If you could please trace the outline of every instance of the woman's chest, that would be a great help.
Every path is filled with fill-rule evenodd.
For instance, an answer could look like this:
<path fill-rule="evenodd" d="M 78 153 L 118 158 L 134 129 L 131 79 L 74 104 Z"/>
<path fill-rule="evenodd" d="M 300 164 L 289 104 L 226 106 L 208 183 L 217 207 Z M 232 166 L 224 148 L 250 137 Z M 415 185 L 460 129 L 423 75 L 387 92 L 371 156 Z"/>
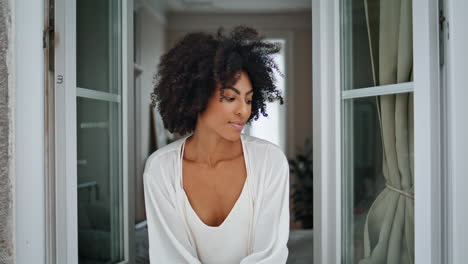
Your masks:
<path fill-rule="evenodd" d="M 240 196 L 246 181 L 247 173 L 243 159 L 238 159 L 231 162 L 224 164 L 215 169 L 201 167 L 183 160 L 183 170 L 182 174 L 183 180 L 183 187 L 190 204 L 192 208 L 204 224 L 211 226 L 220 226 L 228 216 L 234 207 Z"/>

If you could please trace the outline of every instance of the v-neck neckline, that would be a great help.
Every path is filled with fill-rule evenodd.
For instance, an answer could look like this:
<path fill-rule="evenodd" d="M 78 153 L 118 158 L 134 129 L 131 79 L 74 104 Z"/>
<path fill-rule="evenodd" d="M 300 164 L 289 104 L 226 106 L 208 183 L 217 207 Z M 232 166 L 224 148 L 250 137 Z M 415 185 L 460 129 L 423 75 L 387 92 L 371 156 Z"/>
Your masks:
<path fill-rule="evenodd" d="M 249 168 L 247 162 L 247 151 L 246 153 L 244 134 L 240 133 L 240 139 L 242 147 L 243 153 L 244 164 L 246 169 L 246 177 L 241 191 L 230 211 L 221 224 L 217 226 L 211 226 L 202 221 L 197 212 L 193 208 L 190 202 L 183 186 L 183 157 L 185 146 L 186 140 L 194 133 L 191 133 L 182 139 L 181 147 L 179 147 L 179 169 L 180 183 L 180 187 L 184 196 L 185 201 L 190 209 L 198 220 L 200 224 L 209 229 L 219 229 L 223 227 L 228 221 L 233 213 L 233 211 L 237 208 L 240 201 L 243 197 L 245 191 L 247 190 L 248 186 L 247 186 L 250 175 L 249 174 Z"/>

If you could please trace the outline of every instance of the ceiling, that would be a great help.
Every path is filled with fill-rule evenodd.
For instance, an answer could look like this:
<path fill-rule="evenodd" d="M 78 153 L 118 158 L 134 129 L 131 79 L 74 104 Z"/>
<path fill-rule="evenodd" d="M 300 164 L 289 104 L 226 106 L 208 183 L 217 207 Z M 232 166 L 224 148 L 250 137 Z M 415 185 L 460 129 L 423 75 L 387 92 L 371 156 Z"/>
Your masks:
<path fill-rule="evenodd" d="M 256 13 L 263 12 L 288 12 L 309 10 L 311 7 L 311 0 L 164 0 L 165 9 L 169 12 L 219 12 L 223 13 L 238 12 L 252 12 Z"/>

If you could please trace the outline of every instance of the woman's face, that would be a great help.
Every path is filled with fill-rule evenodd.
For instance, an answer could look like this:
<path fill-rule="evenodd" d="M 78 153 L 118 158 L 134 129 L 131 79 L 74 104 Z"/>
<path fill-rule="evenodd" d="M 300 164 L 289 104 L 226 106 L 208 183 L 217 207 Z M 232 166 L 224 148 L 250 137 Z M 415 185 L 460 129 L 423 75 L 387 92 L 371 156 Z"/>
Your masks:
<path fill-rule="evenodd" d="M 221 102 L 220 99 L 220 92 L 221 86 L 218 82 L 216 86 L 215 91 L 209 100 L 205 111 L 199 116 L 197 126 L 203 126 L 203 130 L 207 129 L 229 140 L 234 141 L 238 139 L 244 126 L 251 114 L 251 106 L 253 93 L 253 89 L 248 74 L 242 71 L 239 80 L 231 87 L 226 87 L 224 91 L 224 96 Z"/>

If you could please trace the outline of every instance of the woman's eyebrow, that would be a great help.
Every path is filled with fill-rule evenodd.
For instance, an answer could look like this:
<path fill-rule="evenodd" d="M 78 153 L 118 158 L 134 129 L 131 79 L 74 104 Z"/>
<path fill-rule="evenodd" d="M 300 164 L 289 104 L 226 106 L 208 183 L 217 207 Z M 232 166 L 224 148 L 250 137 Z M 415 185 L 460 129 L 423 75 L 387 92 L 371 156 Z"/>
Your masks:
<path fill-rule="evenodd" d="M 240 91 L 235 88 L 231 86 L 226 86 L 226 89 L 230 89 L 233 90 L 238 94 L 240 94 Z M 251 93 L 253 93 L 253 89 L 250 90 L 250 91 L 245 94 L 247 95 Z"/>

